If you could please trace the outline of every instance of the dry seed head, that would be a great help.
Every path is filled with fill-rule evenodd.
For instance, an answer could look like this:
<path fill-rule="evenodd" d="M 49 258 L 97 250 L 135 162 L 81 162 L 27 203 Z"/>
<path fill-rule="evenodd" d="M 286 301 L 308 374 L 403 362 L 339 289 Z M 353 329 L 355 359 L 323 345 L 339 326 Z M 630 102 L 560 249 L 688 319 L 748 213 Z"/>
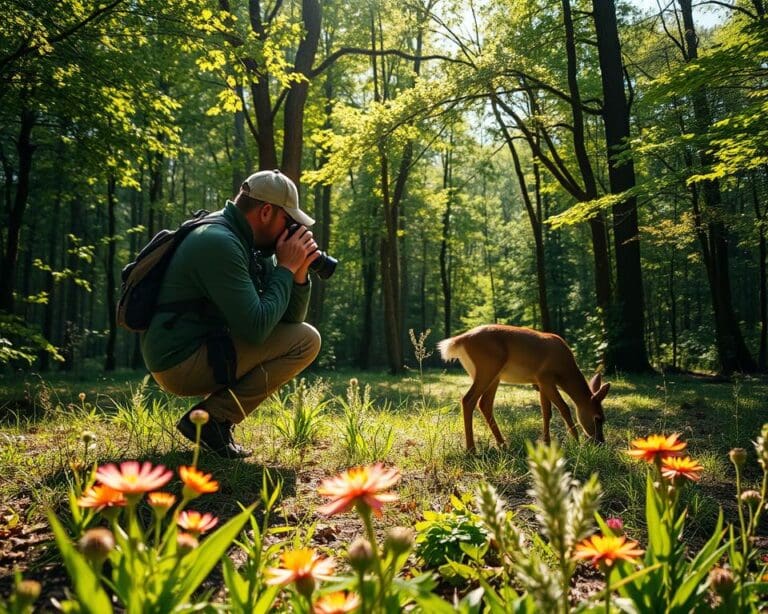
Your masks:
<path fill-rule="evenodd" d="M 86 395 L 84 392 L 80 392 L 78 396 L 80 402 L 84 402 L 86 397 Z"/>
<path fill-rule="evenodd" d="M 115 543 L 114 537 L 111 531 L 102 527 L 90 529 L 79 539 L 79 549 L 88 560 L 99 565 L 107 558 L 110 552 L 114 549 Z"/>
<path fill-rule="evenodd" d="M 755 490 L 747 490 L 742 492 L 740 496 L 740 500 L 748 505 L 752 510 L 756 509 L 759 505 L 762 498 L 759 492 Z"/>
<path fill-rule="evenodd" d="M 710 572 L 709 577 L 710 583 L 715 592 L 722 597 L 726 597 L 731 594 L 735 587 L 735 582 L 732 572 L 728 569 L 720 567 L 716 567 Z"/>
<path fill-rule="evenodd" d="M 359 573 L 364 573 L 372 564 L 374 559 L 374 555 L 372 546 L 370 542 L 363 538 L 357 538 L 350 546 L 348 552 L 348 556 L 351 566 Z"/>
<path fill-rule="evenodd" d="M 38 598 L 41 592 L 41 584 L 34 580 L 23 580 L 15 587 L 15 594 L 18 602 L 22 609 L 34 603 Z"/>
<path fill-rule="evenodd" d="M 96 441 L 97 437 L 95 433 L 87 430 L 82 432 L 81 437 L 82 440 L 85 445 L 88 446 L 93 442 Z"/>
<path fill-rule="evenodd" d="M 388 531 L 385 540 L 385 548 L 393 552 L 397 555 L 410 551 L 413 547 L 414 541 L 414 535 L 412 529 L 405 527 L 394 527 Z"/>
<path fill-rule="evenodd" d="M 178 556 L 182 557 L 193 550 L 198 547 L 199 543 L 196 537 L 195 537 L 189 533 L 182 532 L 177 535 L 177 552 Z"/>
<path fill-rule="evenodd" d="M 747 457 L 747 451 L 743 448 L 733 448 L 729 453 L 729 457 L 731 461 L 734 465 L 738 467 L 743 466 L 746 461 Z"/>
<path fill-rule="evenodd" d="M 208 412 L 202 409 L 194 409 L 190 414 L 190 420 L 193 424 L 201 426 L 205 424 L 209 421 L 209 416 Z"/>

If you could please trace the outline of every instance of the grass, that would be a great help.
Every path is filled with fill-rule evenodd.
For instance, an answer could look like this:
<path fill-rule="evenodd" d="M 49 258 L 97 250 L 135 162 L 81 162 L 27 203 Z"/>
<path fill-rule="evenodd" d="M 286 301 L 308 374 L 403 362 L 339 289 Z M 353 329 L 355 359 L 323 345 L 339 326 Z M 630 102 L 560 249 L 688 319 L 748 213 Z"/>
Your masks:
<path fill-rule="evenodd" d="M 311 530 L 319 500 L 315 491 L 318 481 L 353 463 L 381 460 L 399 467 L 404 475 L 399 502 L 386 513 L 383 525 L 414 524 L 424 509 L 445 509 L 451 495 L 472 492 L 480 480 L 490 481 L 513 506 L 529 502 L 525 443 L 540 436 L 541 424 L 537 393 L 531 387 L 501 386 L 497 395 L 495 414 L 508 443 L 504 450 L 496 447 L 481 416 L 476 412 L 477 455 L 466 455 L 458 401 L 470 383 L 464 372 L 412 372 L 403 377 L 354 371 L 308 373 L 303 381 L 287 386 L 236 428 L 236 438 L 257 452 L 246 461 L 228 461 L 204 454 L 200 466 L 221 482 L 221 492 L 206 503 L 220 516 L 230 516 L 259 496 L 264 468 L 283 481 L 283 494 L 276 520 Z M 132 458 L 175 466 L 191 461 L 191 448 L 175 433 L 174 422 L 193 401 L 168 396 L 134 373 L 126 372 L 107 378 L 42 378 L 30 375 L 0 380 L 0 534 L 13 517 L 28 527 L 41 524 L 48 507 L 64 513 L 72 462 L 111 462 Z M 597 471 L 604 490 L 603 516 L 621 516 L 631 535 L 642 540 L 645 467 L 630 461 L 623 452 L 631 439 L 657 432 L 681 432 L 691 452 L 707 469 L 700 485 L 687 490 L 687 502 L 691 515 L 689 539 L 707 539 L 720 507 L 733 514 L 734 473 L 726 455 L 732 447 L 745 447 L 750 453 L 746 477 L 752 486 L 759 475 L 751 444 L 767 417 L 768 382 L 756 379 L 739 379 L 729 384 L 679 375 L 606 378 L 613 384 L 605 404 L 607 446 L 570 440 L 558 415 L 552 419 L 553 439 L 561 441 L 575 476 L 582 480 Z M 50 561 L 47 557 L 32 555 L 19 566 L 29 569 Z M 3 562 L 0 547 L 0 580 L 7 581 L 11 566 Z M 85 431 L 96 433 L 96 439 L 87 450 L 80 435 Z M 341 526 L 338 537 L 344 545 L 352 529 Z"/>

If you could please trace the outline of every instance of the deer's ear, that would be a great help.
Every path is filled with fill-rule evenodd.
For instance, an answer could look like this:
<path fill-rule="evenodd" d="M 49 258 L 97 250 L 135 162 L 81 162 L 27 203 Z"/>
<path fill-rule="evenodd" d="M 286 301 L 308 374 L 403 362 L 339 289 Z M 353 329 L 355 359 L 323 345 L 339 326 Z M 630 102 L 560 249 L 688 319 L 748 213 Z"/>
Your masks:
<path fill-rule="evenodd" d="M 600 389 L 601 385 L 601 375 L 598 371 L 589 382 L 589 387 L 591 392 L 596 393 Z"/>
<path fill-rule="evenodd" d="M 610 387 L 610 383 L 606 383 L 599 387 L 599 388 L 592 396 L 592 400 L 597 402 L 601 402 L 607 395 L 609 391 Z"/>

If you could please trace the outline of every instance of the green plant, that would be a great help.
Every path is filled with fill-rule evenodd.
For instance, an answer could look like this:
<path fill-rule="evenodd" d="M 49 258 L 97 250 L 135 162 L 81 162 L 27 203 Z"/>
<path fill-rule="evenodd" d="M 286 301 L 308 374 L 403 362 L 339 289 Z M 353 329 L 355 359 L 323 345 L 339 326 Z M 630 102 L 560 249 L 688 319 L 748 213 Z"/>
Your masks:
<path fill-rule="evenodd" d="M 269 528 L 270 514 L 281 495 L 282 485 L 280 481 L 272 485 L 272 479 L 268 471 L 264 470 L 262 477 L 261 501 L 263 508 L 261 527 L 252 514 L 249 520 L 250 532 L 244 530 L 236 544 L 246 557 L 244 562 L 238 570 L 229 557 L 224 557 L 222 561 L 224 582 L 228 590 L 228 611 L 237 614 L 256 614 L 269 612 L 280 589 L 280 586 L 267 586 L 264 582 L 264 573 L 267 561 L 274 557 L 279 548 L 283 545 L 283 541 L 274 541 L 267 546 L 264 538 L 269 535 L 273 536 L 286 531 L 289 527 Z"/>
<path fill-rule="evenodd" d="M 285 399 L 280 401 L 280 412 L 275 425 L 277 429 L 291 447 L 304 448 L 314 442 L 321 427 L 323 415 L 329 402 L 323 399 L 327 388 L 321 380 L 317 380 L 311 387 L 303 378 L 294 385 L 294 389 L 288 393 Z"/>
<path fill-rule="evenodd" d="M 452 509 L 448 512 L 423 511 L 424 520 L 416 523 L 416 553 L 428 568 L 438 568 L 449 561 L 462 562 L 467 556 L 467 546 L 482 547 L 488 548 L 489 535 L 479 516 L 471 511 L 466 498 L 462 500 L 452 495 L 450 500 Z"/>
<path fill-rule="evenodd" d="M 33 606 L 40 594 L 41 590 L 41 586 L 39 582 L 32 580 L 24 580 L 18 570 L 14 575 L 14 586 L 12 592 L 6 601 L 0 598 L 0 614 L 29 614 L 33 612 Z"/>
<path fill-rule="evenodd" d="M 431 332 L 431 328 L 420 333 L 417 340 L 413 329 L 409 329 L 409 337 L 414 349 L 414 354 L 418 364 L 419 370 L 419 383 L 421 399 L 422 409 L 426 410 L 427 407 L 423 373 L 423 362 L 433 354 L 426 350 L 426 341 Z"/>
<path fill-rule="evenodd" d="M 111 594 L 121 609 L 130 614 L 196 611 L 205 606 L 210 596 L 209 591 L 197 597 L 195 605 L 190 602 L 191 597 L 226 552 L 251 516 L 256 504 L 247 507 L 199 543 L 200 535 L 212 529 L 219 522 L 214 516 L 185 509 L 188 504 L 202 494 L 217 491 L 218 485 L 209 475 L 198 471 L 195 465 L 180 468 L 179 475 L 184 483 L 181 500 L 174 510 L 175 495 L 156 491 L 171 479 L 172 473 L 163 467 L 127 461 L 118 466 L 108 465 L 92 470 L 79 498 L 71 489 L 70 500 L 77 498 L 75 507 L 89 510 L 80 520 L 84 528 L 94 517 L 106 522 L 110 528 L 101 526 L 85 530 L 79 537 L 77 548 L 73 545 L 64 527 L 52 511 L 48 515 L 56 543 L 74 587 L 74 594 L 59 605 L 64 612 L 91 612 L 101 614 L 113 611 Z M 138 509 L 147 493 L 153 519 L 149 526 L 142 526 Z M 200 427 L 209 417 L 200 409 L 193 420 L 197 425 L 196 452 L 199 448 Z M 76 489 L 80 491 L 80 480 L 75 478 Z"/>
<path fill-rule="evenodd" d="M 366 385 L 361 395 L 358 378 L 351 378 L 346 393 L 346 400 L 340 400 L 343 412 L 341 431 L 346 461 L 353 464 L 384 459 L 390 451 L 394 443 L 394 437 L 393 428 L 377 418 L 373 410 L 373 404 L 370 398 L 370 386 Z"/>

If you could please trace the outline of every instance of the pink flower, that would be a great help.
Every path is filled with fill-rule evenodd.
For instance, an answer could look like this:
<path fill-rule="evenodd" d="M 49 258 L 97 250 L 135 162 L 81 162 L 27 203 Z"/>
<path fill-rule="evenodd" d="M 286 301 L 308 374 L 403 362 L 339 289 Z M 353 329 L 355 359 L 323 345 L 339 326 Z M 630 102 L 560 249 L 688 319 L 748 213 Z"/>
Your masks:
<path fill-rule="evenodd" d="M 611 517 L 606 520 L 606 525 L 614 532 L 619 534 L 623 533 L 623 522 L 620 518 L 616 517 Z"/>
<path fill-rule="evenodd" d="M 218 519 L 210 513 L 201 513 L 197 511 L 190 510 L 181 512 L 177 522 L 179 526 L 196 536 L 206 532 L 213 528 L 218 523 Z"/>
<path fill-rule="evenodd" d="M 395 501 L 398 497 L 396 493 L 383 492 L 396 484 L 400 478 L 400 472 L 395 468 L 387 469 L 380 463 L 371 466 L 350 468 L 334 478 L 324 480 L 318 490 L 319 494 L 334 498 L 331 502 L 322 506 L 318 510 L 321 514 L 332 515 L 345 511 L 356 505 L 362 505 L 373 510 L 374 514 L 380 517 L 383 503 Z"/>
<path fill-rule="evenodd" d="M 118 467 L 113 464 L 109 464 L 101 467 L 97 470 L 96 479 L 113 490 L 121 492 L 127 495 L 138 495 L 161 488 L 171 479 L 173 474 L 162 465 L 153 467 L 151 463 L 145 462 L 141 465 L 135 461 L 125 461 Z"/>

